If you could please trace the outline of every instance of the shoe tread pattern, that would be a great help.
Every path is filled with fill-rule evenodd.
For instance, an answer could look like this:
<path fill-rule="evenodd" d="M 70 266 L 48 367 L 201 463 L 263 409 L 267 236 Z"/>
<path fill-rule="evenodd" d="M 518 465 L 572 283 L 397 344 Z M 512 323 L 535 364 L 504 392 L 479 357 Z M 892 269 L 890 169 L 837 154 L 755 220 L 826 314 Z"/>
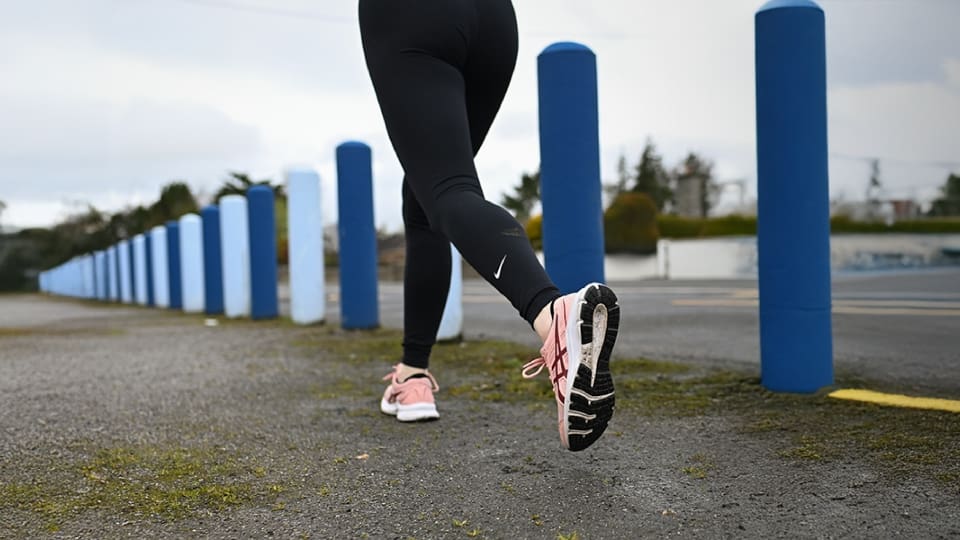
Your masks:
<path fill-rule="evenodd" d="M 618 332 L 620 312 L 615 293 L 603 284 L 595 284 L 585 293 L 579 316 L 580 322 L 581 344 L 584 351 L 591 350 L 598 345 L 594 341 L 593 329 L 594 313 L 599 305 L 605 306 L 607 313 L 607 324 L 605 334 L 601 336 L 600 351 L 596 365 L 596 373 L 593 372 L 587 362 L 581 362 L 573 383 L 574 390 L 569 397 L 569 408 L 571 413 L 567 418 L 568 442 L 569 450 L 578 451 L 587 448 L 602 435 L 613 415 L 615 405 L 614 386 L 609 367 L 609 362 Z M 580 394 L 591 396 L 589 399 Z"/>

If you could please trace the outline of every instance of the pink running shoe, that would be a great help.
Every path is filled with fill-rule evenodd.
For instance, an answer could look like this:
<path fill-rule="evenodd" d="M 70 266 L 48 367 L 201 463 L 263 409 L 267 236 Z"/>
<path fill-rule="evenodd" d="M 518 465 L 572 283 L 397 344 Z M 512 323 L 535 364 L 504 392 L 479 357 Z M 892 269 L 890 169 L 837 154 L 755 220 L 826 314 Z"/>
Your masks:
<path fill-rule="evenodd" d="M 541 350 L 541 357 L 526 364 L 522 373 L 524 378 L 534 378 L 546 365 L 554 389 L 557 403 L 560 438 L 564 447 L 572 451 L 584 450 L 601 436 L 613 414 L 615 402 L 613 382 L 609 367 L 610 356 L 617 336 L 619 321 L 619 308 L 615 293 L 604 284 L 592 283 L 578 291 L 555 300 L 553 306 L 554 315 L 548 336 Z"/>
<path fill-rule="evenodd" d="M 392 381 L 386 389 L 380 404 L 381 411 L 386 414 L 396 416 L 399 421 L 409 422 L 438 419 L 439 415 L 435 403 L 433 392 L 438 391 L 439 387 L 436 381 L 430 373 L 412 376 L 400 384 L 397 379 L 399 364 L 388 374 L 382 379 Z"/>

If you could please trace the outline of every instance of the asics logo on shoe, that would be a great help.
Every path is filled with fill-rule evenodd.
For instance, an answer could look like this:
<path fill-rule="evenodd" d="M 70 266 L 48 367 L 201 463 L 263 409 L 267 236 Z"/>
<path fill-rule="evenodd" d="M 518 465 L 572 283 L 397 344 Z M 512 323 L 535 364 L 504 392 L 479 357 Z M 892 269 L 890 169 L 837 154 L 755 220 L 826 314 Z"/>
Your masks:
<path fill-rule="evenodd" d="M 497 270 L 494 274 L 494 278 L 498 280 L 499 280 L 502 268 L 506 258 L 507 258 L 507 255 L 504 255 L 504 256 L 500 262 L 499 266 Z"/>

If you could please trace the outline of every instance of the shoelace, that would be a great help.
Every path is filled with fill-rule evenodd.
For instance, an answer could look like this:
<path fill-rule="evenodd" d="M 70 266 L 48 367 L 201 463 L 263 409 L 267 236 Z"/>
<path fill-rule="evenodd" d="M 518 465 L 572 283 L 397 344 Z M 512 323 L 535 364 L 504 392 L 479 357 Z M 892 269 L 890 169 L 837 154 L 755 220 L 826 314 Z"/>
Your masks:
<path fill-rule="evenodd" d="M 543 369 L 547 365 L 545 360 L 541 357 L 533 360 L 524 365 L 522 369 L 522 378 L 528 379 L 536 377 Z M 529 374 L 528 372 L 531 368 L 536 368 L 536 370 Z"/>
<path fill-rule="evenodd" d="M 404 384 L 412 379 L 408 376 L 407 380 L 402 383 L 397 381 L 397 374 L 399 365 L 396 366 L 394 366 L 394 370 L 389 373 L 381 379 L 385 381 L 390 381 L 396 384 Z M 429 371 L 418 373 L 426 376 L 426 378 L 430 381 L 433 392 L 437 392 L 440 390 L 437 382 L 433 376 Z"/>

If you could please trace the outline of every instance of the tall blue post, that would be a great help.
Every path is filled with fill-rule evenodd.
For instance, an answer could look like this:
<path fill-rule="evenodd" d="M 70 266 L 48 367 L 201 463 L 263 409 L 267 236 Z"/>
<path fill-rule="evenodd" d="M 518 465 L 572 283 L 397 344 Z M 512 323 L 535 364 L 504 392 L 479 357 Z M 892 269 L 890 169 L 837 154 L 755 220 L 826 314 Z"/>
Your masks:
<path fill-rule="evenodd" d="M 129 262 L 128 268 L 130 274 L 129 278 L 130 282 L 130 289 L 131 303 L 137 304 L 137 293 L 138 287 L 143 285 L 138 283 L 136 278 L 137 274 L 137 270 L 133 236 L 128 240 L 129 244 L 128 254 Z"/>
<path fill-rule="evenodd" d="M 345 142 L 336 148 L 338 183 L 338 226 L 339 238 L 341 319 L 343 329 L 366 329 L 379 327 L 376 234 L 373 207 L 373 185 L 370 147 L 360 142 Z"/>
<path fill-rule="evenodd" d="M 247 191 L 249 231 L 251 296 L 251 318 L 255 320 L 278 317 L 277 240 L 276 242 L 275 199 L 272 188 L 265 186 L 254 186 Z"/>
<path fill-rule="evenodd" d="M 538 57 L 539 119 L 541 162 L 541 192 L 543 211 L 543 248 L 546 270 L 561 292 L 568 293 L 579 289 L 589 282 L 604 282 L 604 242 L 600 171 L 596 56 L 588 47 L 575 43 L 564 42 L 550 45 Z"/>
<path fill-rule="evenodd" d="M 765 387 L 773 391 L 812 392 L 833 383 L 829 222 L 826 75 L 824 13 L 812 0 L 771 0 L 756 13 L 756 82 L 758 169 L 758 260 L 760 308 L 761 381 Z"/>
<path fill-rule="evenodd" d="M 218 207 L 214 205 L 207 205 L 201 212 L 203 235 L 204 257 L 205 305 L 205 313 L 211 315 L 222 314 L 224 310 L 222 264 L 220 221 L 220 212 Z"/>
<path fill-rule="evenodd" d="M 153 260 L 152 237 L 151 231 L 147 230 L 144 234 L 145 244 L 146 276 L 147 300 L 147 306 L 151 307 L 155 306 Z"/>
<path fill-rule="evenodd" d="M 179 223 L 175 220 L 171 220 L 166 223 L 167 256 L 168 270 L 169 294 L 169 309 L 182 309 L 182 289 Z"/>

